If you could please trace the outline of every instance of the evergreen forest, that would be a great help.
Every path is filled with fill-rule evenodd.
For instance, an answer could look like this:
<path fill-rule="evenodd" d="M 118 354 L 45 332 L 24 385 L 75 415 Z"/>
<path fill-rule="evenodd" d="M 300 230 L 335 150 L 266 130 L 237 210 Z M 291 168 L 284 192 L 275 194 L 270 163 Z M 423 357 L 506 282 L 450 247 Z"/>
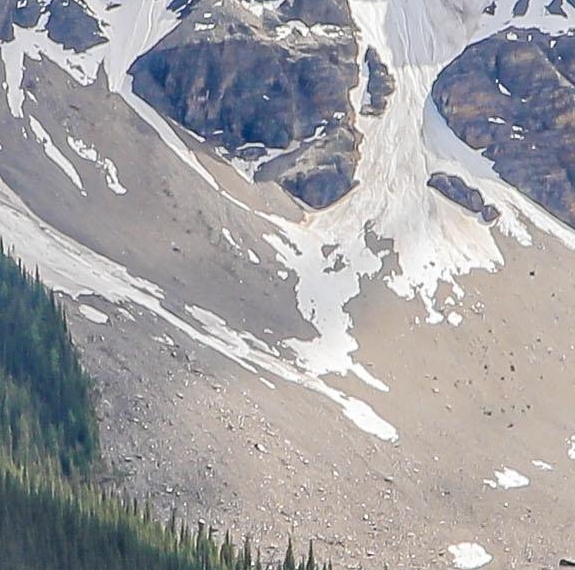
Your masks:
<path fill-rule="evenodd" d="M 252 554 L 249 538 L 235 548 L 229 533 L 219 545 L 211 528 L 202 524 L 193 533 L 185 521 L 179 521 L 175 511 L 166 525 L 156 521 L 149 502 L 142 505 L 125 495 L 98 485 L 95 474 L 102 469 L 91 379 L 83 370 L 66 324 L 64 312 L 53 293 L 44 287 L 37 272 L 33 275 L 6 253 L 0 241 L 0 569 L 6 570 L 189 570 L 259 570 L 263 568 L 259 552 Z M 311 541 L 306 557 L 296 563 L 290 539 L 285 557 L 273 566 L 279 570 L 313 570 L 317 569 Z"/>

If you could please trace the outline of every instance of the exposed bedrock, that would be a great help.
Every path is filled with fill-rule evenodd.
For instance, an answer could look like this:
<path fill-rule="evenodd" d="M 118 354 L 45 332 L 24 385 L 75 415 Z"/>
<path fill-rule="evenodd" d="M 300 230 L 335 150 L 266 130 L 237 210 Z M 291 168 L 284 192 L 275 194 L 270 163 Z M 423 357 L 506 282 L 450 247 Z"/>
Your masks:
<path fill-rule="evenodd" d="M 84 4 L 77 0 L 53 0 L 49 4 L 35 0 L 0 0 L 0 41 L 10 41 L 14 39 L 15 26 L 26 28 L 34 27 L 38 24 L 41 14 L 45 13 L 49 14 L 46 28 L 51 39 L 65 48 L 80 52 L 106 41 L 99 24 L 95 17 L 90 13 Z"/>
<path fill-rule="evenodd" d="M 437 107 L 457 136 L 475 149 L 483 149 L 483 154 L 494 161 L 494 167 L 503 179 L 515 186 L 561 220 L 575 228 L 575 37 L 567 35 L 556 38 L 534 29 L 527 30 L 509 29 L 469 47 L 455 60 L 441 72 L 433 87 L 432 94 Z"/>
<path fill-rule="evenodd" d="M 485 204 L 483 197 L 479 190 L 469 187 L 460 177 L 439 172 L 432 174 L 428 182 L 429 186 L 434 188 L 442 194 L 454 202 L 462 206 L 473 213 L 481 214 L 484 221 L 489 223 L 498 218 L 500 214 L 496 207 L 489 204 Z"/>
<path fill-rule="evenodd" d="M 328 24 L 340 26 L 350 26 L 352 21 L 350 9 L 347 1 L 343 0 L 286 0 L 279 8 L 279 12 L 285 20 L 291 20 L 299 19 L 311 26 L 315 24 Z"/>
<path fill-rule="evenodd" d="M 350 189 L 349 182 L 353 177 L 356 160 L 356 140 L 354 134 L 347 129 L 339 128 L 335 125 L 325 129 L 325 135 L 313 143 L 305 144 L 296 153 L 282 157 L 278 160 L 282 167 L 277 178 L 282 186 L 295 196 L 316 208 L 321 208 L 327 206 L 347 193 Z M 346 160 L 349 155 L 354 160 Z"/>
<path fill-rule="evenodd" d="M 0 41 L 11 41 L 14 37 L 14 26 L 15 24 L 21 27 L 32 27 L 36 25 L 40 16 L 41 10 L 41 6 L 38 0 L 30 0 L 24 5 L 18 0 L 3 0 L 0 4 Z"/>
<path fill-rule="evenodd" d="M 332 121 L 335 110 L 346 111 L 347 91 L 343 81 L 331 86 L 327 84 L 331 76 L 335 75 L 335 67 L 319 55 L 312 54 L 295 60 L 289 57 L 283 47 L 254 41 L 241 35 L 216 42 L 201 39 L 185 45 L 155 50 L 140 60 L 133 68 L 135 90 L 180 123 L 207 138 L 212 138 L 231 150 L 249 143 L 263 143 L 266 147 L 287 148 L 293 141 L 311 137 L 322 121 Z M 222 129 L 222 134 L 213 133 Z"/>
<path fill-rule="evenodd" d="M 559 15 L 564 17 L 568 17 L 563 7 L 568 4 L 575 8 L 575 0 L 548 0 L 545 6 L 546 12 L 553 15 Z M 516 0 L 516 1 L 513 7 L 513 14 L 515 17 L 520 16 L 525 16 L 530 6 L 531 0 Z"/>
<path fill-rule="evenodd" d="M 172 2 L 168 5 L 168 9 L 178 13 L 182 18 L 188 15 L 192 11 L 193 5 L 199 0 L 172 0 Z"/>
<path fill-rule="evenodd" d="M 77 52 L 82 52 L 94 46 L 107 41 L 95 17 L 89 13 L 84 5 L 77 0 L 53 0 L 49 6 L 50 16 L 46 27 L 50 38 L 54 41 L 61 44 L 67 49 L 71 49 Z"/>
<path fill-rule="evenodd" d="M 274 10 L 282 21 L 295 20 L 300 20 L 310 26 L 317 24 L 326 24 L 340 26 L 348 26 L 352 23 L 351 12 L 347 0 L 282 0 L 242 0 L 244 5 L 267 5 L 272 8 L 268 13 L 269 16 Z M 188 0 L 174 0 L 174 2 L 185 2 Z"/>
<path fill-rule="evenodd" d="M 264 169 L 269 180 L 270 174 L 289 191 L 313 207 L 325 207 L 353 188 L 359 136 L 354 127 L 353 111 L 349 99 L 349 90 L 358 83 L 357 48 L 348 2 L 334 1 L 287 0 L 277 11 L 264 10 L 263 17 L 258 17 L 238 1 L 227 1 L 221 5 L 201 0 L 194 4 L 178 28 L 137 61 L 130 71 L 134 78 L 134 91 L 161 112 L 202 136 L 220 152 L 252 174 Z"/>
<path fill-rule="evenodd" d="M 367 92 L 366 101 L 362 104 L 361 113 L 367 115 L 381 115 L 385 111 L 387 104 L 387 98 L 395 91 L 395 81 L 387 67 L 382 61 L 376 49 L 370 46 L 366 51 L 364 58 L 365 65 L 367 66 L 368 76 Z"/>
<path fill-rule="evenodd" d="M 529 7 L 529 1 L 531 0 L 517 0 L 514 5 L 513 11 L 513 15 L 516 16 L 523 16 L 526 14 Z"/>

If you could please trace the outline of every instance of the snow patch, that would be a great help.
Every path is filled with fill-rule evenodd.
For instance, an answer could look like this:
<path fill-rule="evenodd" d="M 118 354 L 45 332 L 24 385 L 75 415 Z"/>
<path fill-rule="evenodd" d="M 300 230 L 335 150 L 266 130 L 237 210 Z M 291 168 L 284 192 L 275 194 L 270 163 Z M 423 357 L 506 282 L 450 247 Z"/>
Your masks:
<path fill-rule="evenodd" d="M 109 318 L 106 314 L 91 306 L 83 304 L 79 305 L 79 311 L 85 318 L 94 323 L 99 324 L 106 324 L 109 322 Z"/>
<path fill-rule="evenodd" d="M 453 566 L 461 570 L 472 570 L 483 567 L 491 562 L 494 558 L 482 546 L 476 543 L 467 542 L 463 542 L 456 545 L 452 545 L 448 547 L 448 550 L 453 557 Z"/>
<path fill-rule="evenodd" d="M 130 312 L 126 309 L 122 307 L 118 307 L 117 312 L 124 318 L 129 321 L 134 322 L 136 320 Z"/>
<path fill-rule="evenodd" d="M 569 447 L 567 452 L 568 456 L 571 460 L 575 461 L 575 435 L 573 435 L 568 441 L 568 443 Z"/>
<path fill-rule="evenodd" d="M 553 466 L 548 463 L 541 460 L 532 460 L 532 464 L 539 469 L 545 471 L 549 471 L 553 470 Z"/>
<path fill-rule="evenodd" d="M 216 23 L 210 23 L 196 22 L 194 25 L 194 30 L 197 31 L 207 31 L 212 30 L 216 27 Z"/>
<path fill-rule="evenodd" d="M 89 147 L 83 140 L 75 138 L 69 135 L 67 138 L 68 145 L 82 158 L 91 162 L 95 163 L 98 167 L 104 171 L 106 182 L 109 188 L 118 195 L 123 195 L 127 193 L 127 189 L 121 184 L 119 180 L 117 168 L 113 161 L 109 158 L 102 159 L 93 145 Z"/>
<path fill-rule="evenodd" d="M 73 165 L 62 153 L 53 142 L 49 134 L 38 120 L 30 114 L 29 119 L 30 126 L 36 138 L 37 142 L 41 144 L 47 157 L 54 162 L 79 189 L 83 188 L 82 179 Z"/>
<path fill-rule="evenodd" d="M 120 183 L 118 176 L 118 172 L 116 167 L 112 160 L 108 158 L 103 159 L 103 164 L 106 174 L 106 181 L 108 186 L 115 194 L 119 195 L 123 195 L 127 193 L 127 189 Z"/>
<path fill-rule="evenodd" d="M 252 249 L 248 249 L 248 258 L 250 262 L 256 265 L 260 265 L 261 261 L 259 257 Z"/>
<path fill-rule="evenodd" d="M 259 377 L 259 380 L 267 387 L 272 390 L 275 390 L 276 388 L 275 384 L 274 384 L 268 380 L 262 377 Z"/>
<path fill-rule="evenodd" d="M 493 471 L 497 480 L 497 485 L 505 490 L 525 487 L 529 485 L 530 481 L 527 477 L 514 470 L 507 467 L 504 467 L 503 471 Z"/>
<path fill-rule="evenodd" d="M 491 479 L 484 479 L 483 482 L 483 484 L 491 488 L 492 489 L 496 489 L 497 487 L 497 482 Z"/>
<path fill-rule="evenodd" d="M 507 96 L 511 96 L 511 93 L 508 88 L 504 85 L 498 80 L 496 80 L 496 83 L 499 90 L 503 95 Z"/>
<path fill-rule="evenodd" d="M 233 248 L 237 249 L 241 249 L 237 242 L 235 241 L 231 232 L 228 228 L 224 227 L 222 229 L 222 234 L 225 239 Z"/>
<path fill-rule="evenodd" d="M 452 325 L 453 326 L 458 327 L 463 322 L 463 318 L 462 315 L 456 312 L 453 311 L 448 314 L 447 319 L 448 323 Z"/>
<path fill-rule="evenodd" d="M 262 166 L 280 156 L 288 154 L 301 147 L 301 144 L 293 140 L 287 148 L 266 148 L 263 143 L 250 143 L 238 148 L 237 150 L 244 150 L 250 148 L 261 148 L 266 151 L 262 156 L 254 160 L 246 160 L 239 157 L 230 157 L 225 147 L 217 147 L 216 152 L 223 158 L 228 161 L 247 182 L 253 183 L 255 175 Z M 312 137 L 303 142 L 313 140 L 313 134 Z"/>
<path fill-rule="evenodd" d="M 164 334 L 160 336 L 155 336 L 151 338 L 159 343 L 169 347 L 173 347 L 175 346 L 175 342 L 174 341 L 168 334 L 164 333 Z"/>
<path fill-rule="evenodd" d="M 311 29 L 303 21 L 299 20 L 291 20 L 280 26 L 276 27 L 275 32 L 277 41 L 281 41 L 285 39 L 291 35 L 294 31 L 298 32 L 301 36 L 305 37 L 309 35 Z"/>
<path fill-rule="evenodd" d="M 67 142 L 71 149 L 75 151 L 80 157 L 84 159 L 95 163 L 98 162 L 99 158 L 98 152 L 96 150 L 93 146 L 89 147 L 84 141 L 80 139 L 76 139 L 69 135 L 67 138 Z"/>

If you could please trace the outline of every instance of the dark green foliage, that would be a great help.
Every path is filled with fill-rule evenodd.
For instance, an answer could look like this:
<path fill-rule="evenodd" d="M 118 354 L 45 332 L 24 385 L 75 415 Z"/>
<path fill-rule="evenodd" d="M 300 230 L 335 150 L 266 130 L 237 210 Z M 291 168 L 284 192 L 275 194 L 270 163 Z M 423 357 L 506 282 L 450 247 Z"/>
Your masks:
<path fill-rule="evenodd" d="M 283 565 L 283 570 L 295 570 L 296 568 L 295 559 L 293 551 L 293 547 L 291 537 L 290 537 L 288 541 L 288 545 Z"/>
<path fill-rule="evenodd" d="M 141 512 L 135 511 L 133 501 L 128 502 L 96 492 L 84 485 L 75 489 L 67 482 L 58 479 L 48 484 L 45 477 L 30 476 L 27 471 L 4 465 L 0 472 L 0 569 L 5 570 L 151 570 L 224 570 L 229 566 L 221 564 L 217 546 L 212 537 L 201 528 L 194 538 L 185 523 L 174 532 L 176 526 L 169 523 L 166 527 L 146 520 Z M 248 540 L 241 550 L 230 549 L 230 567 L 246 569 L 246 552 L 250 549 Z"/>
<path fill-rule="evenodd" d="M 40 281 L 38 273 L 33 277 L 11 258 L 0 251 L 0 427 L 0 450 L 19 463 L 49 456 L 57 460 L 63 473 L 67 475 L 77 473 L 84 476 L 88 474 L 92 461 L 98 455 L 97 428 L 89 396 L 89 379 L 80 366 L 75 348 L 71 342 L 61 307 L 56 301 L 52 292 L 47 292 Z"/>
<path fill-rule="evenodd" d="M 307 562 L 305 568 L 305 570 L 316 570 L 316 566 L 314 557 L 313 546 L 313 541 L 310 540 L 309 545 L 308 557 Z"/>
<path fill-rule="evenodd" d="M 195 536 L 184 521 L 179 521 L 174 508 L 166 526 L 153 521 L 151 505 L 146 501 L 143 506 L 126 495 L 121 497 L 93 486 L 94 461 L 98 456 L 97 426 L 90 398 L 90 381 L 81 368 L 66 325 L 62 308 L 56 303 L 53 293 L 44 290 L 37 273 L 34 279 L 10 258 L 4 255 L 0 239 L 0 570 L 249 570 L 253 567 L 250 540 L 246 539 L 242 548 L 234 548 L 229 531 L 219 549 L 213 538 L 214 530 L 201 523 Z M 282 569 L 296 570 L 291 538 Z M 306 570 L 316 570 L 311 542 Z M 259 549 L 254 569 L 263 570 Z"/>

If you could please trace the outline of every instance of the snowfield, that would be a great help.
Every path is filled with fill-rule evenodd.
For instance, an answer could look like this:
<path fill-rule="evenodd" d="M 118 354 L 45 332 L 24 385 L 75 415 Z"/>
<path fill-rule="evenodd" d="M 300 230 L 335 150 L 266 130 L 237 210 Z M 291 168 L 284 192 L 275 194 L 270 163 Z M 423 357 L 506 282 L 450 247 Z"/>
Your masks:
<path fill-rule="evenodd" d="M 168 284 L 177 277 L 169 273 L 156 279 L 128 268 L 129 251 L 109 257 L 81 244 L 42 219 L 0 178 L 0 235 L 29 269 L 37 266 L 45 283 L 80 303 L 75 312 L 107 334 L 122 322 L 135 326 L 148 317 L 175 336 L 159 331 L 145 337 L 177 353 L 177 337 L 184 337 L 233 363 L 233 371 L 245 372 L 283 407 L 282 381 L 317 394 L 341 415 L 332 424 L 349 424 L 375 438 L 369 453 L 381 460 L 368 486 L 371 500 L 412 499 L 402 484 L 414 476 L 413 496 L 440 496 L 441 505 L 467 501 L 464 492 L 472 488 L 491 505 L 501 497 L 521 497 L 542 488 L 541 478 L 566 477 L 563 463 L 575 462 L 575 435 L 553 416 L 561 458 L 536 425 L 533 447 L 521 448 L 522 422 L 508 419 L 512 414 L 531 414 L 531 402 L 519 402 L 525 392 L 544 389 L 527 385 L 528 368 L 537 365 L 539 336 L 518 348 L 526 364 L 512 381 L 498 372 L 506 418 L 499 418 L 497 439 L 510 443 L 492 454 L 480 437 L 453 451 L 449 439 L 438 440 L 430 472 L 418 475 L 426 450 L 408 468 L 401 464 L 404 480 L 387 494 L 376 487 L 394 480 L 386 474 L 398 466 L 397 455 L 419 438 L 425 442 L 424 429 L 412 434 L 401 424 L 439 401 L 441 437 L 456 437 L 447 417 L 464 419 L 470 410 L 488 423 L 498 414 L 481 401 L 487 381 L 459 401 L 453 395 L 462 385 L 426 373 L 408 375 L 405 361 L 396 376 L 386 369 L 387 352 L 376 365 L 359 357 L 360 344 L 349 303 L 371 287 L 386 288 L 417 306 L 422 318 L 410 316 L 408 334 L 432 341 L 422 333 L 440 329 L 450 341 L 464 333 L 471 313 L 483 320 L 488 309 L 466 287 L 462 278 L 477 269 L 494 274 L 508 263 L 496 239 L 503 235 L 526 247 L 534 243 L 533 228 L 556 238 L 570 250 L 575 250 L 575 233 L 499 178 L 489 161 L 453 135 L 431 100 L 432 85 L 439 72 L 472 43 L 512 26 L 560 34 L 575 26 L 575 8 L 564 2 L 565 18 L 547 12 L 548 0 L 531 0 L 525 16 L 513 17 L 514 0 L 498 0 L 494 17 L 484 13 L 488 0 L 350 0 L 359 45 L 358 62 L 361 66 L 367 46 L 374 46 L 397 84 L 383 116 L 362 116 L 358 111 L 368 99 L 366 72 L 351 95 L 362 139 L 357 188 L 323 212 L 304 211 L 301 220 L 288 219 L 286 212 L 254 208 L 248 192 L 229 193 L 237 174 L 229 167 L 225 186 L 212 158 L 190 150 L 171 123 L 133 93 L 128 70 L 134 61 L 179 25 L 178 14 L 167 9 L 172 0 L 121 0 L 110 10 L 108 0 L 85 0 L 101 23 L 109 41 L 80 54 L 64 49 L 47 37 L 45 17 L 34 30 L 17 28 L 14 41 L 0 45 L 5 74 L 4 95 L 24 138 L 29 137 L 86 198 L 81 205 L 100 199 L 80 175 L 92 167 L 117 197 L 104 193 L 115 204 L 133 205 L 142 187 L 130 182 L 130 169 L 96 139 L 72 136 L 64 124 L 61 132 L 49 132 L 42 114 L 26 110 L 35 97 L 23 85 L 26 61 L 47 58 L 64 70 L 78 89 L 96 81 L 99 68 L 105 72 L 110 92 L 117 94 L 152 129 L 181 167 L 202 177 L 215 214 L 206 222 L 196 188 L 190 183 L 189 231 L 171 244 L 169 263 L 189 263 L 189 270 L 244 287 L 248 300 L 262 301 L 238 269 L 240 263 L 270 283 L 270 298 L 285 287 L 296 317 L 305 325 L 296 331 L 282 327 L 285 307 L 277 305 L 277 319 L 257 328 L 243 313 L 231 314 L 216 304 L 195 298 L 197 291 L 190 286 L 185 298 L 171 298 Z M 487 541 L 490 519 L 469 522 L 435 546 L 453 568 L 474 569 L 501 560 L 505 545 Z M 497 208 L 501 216 L 489 225 L 426 186 L 431 173 L 440 171 L 459 177 Z M 183 240 L 191 241 L 203 231 L 210 235 L 205 244 L 220 247 L 218 261 L 184 257 Z M 465 347 L 447 342 L 442 349 L 457 361 L 459 349 L 470 361 L 496 342 L 477 337 Z M 282 0 L 242 3 L 252 20 L 279 6 Z M 277 34 L 338 32 L 320 24 L 311 28 L 292 22 Z M 457 517 L 476 516 L 473 507 L 438 522 L 432 531 L 456 528 Z M 360 461 L 346 448 L 347 469 L 371 460 L 366 452 Z M 371 350 L 381 350 L 389 339 L 383 324 Z M 117 306 L 99 311 L 86 298 L 91 296 Z M 396 415 L 392 399 L 398 392 L 405 400 Z M 410 382 L 421 391 L 415 396 L 398 384 Z M 447 469 L 442 461 L 447 452 L 458 455 Z M 133 221 L 137 225 L 144 206 L 136 202 Z M 243 163 L 235 162 L 240 175 L 251 182 Z M 497 355 L 508 370 L 513 354 Z M 164 173 L 154 164 L 158 190 Z M 506 321 L 492 328 L 505 337 Z M 150 241 L 165 237 L 150 227 Z M 379 249 L 370 247 L 370 239 L 386 245 Z M 489 117 L 490 123 L 503 123 L 501 117 Z M 476 474 L 493 473 L 493 478 L 483 479 Z M 415 518 L 406 506 L 405 520 Z M 515 125 L 514 136 L 521 137 L 521 128 Z M 395 360 L 410 360 L 401 352 Z M 280 151 L 269 149 L 266 159 Z M 68 141 L 61 149 L 54 141 Z"/>
<path fill-rule="evenodd" d="M 287 223 L 279 218 L 274 220 L 285 237 L 296 246 L 301 255 L 274 234 L 265 237 L 278 251 L 278 258 L 297 273 L 299 280 L 296 289 L 300 311 L 320 332 L 313 344 L 289 341 L 303 365 L 320 374 L 330 370 L 345 374 L 354 368 L 351 355 L 357 347 L 353 337 L 351 320 L 343 306 L 360 292 L 360 277 L 375 277 L 382 267 L 384 256 L 373 254 L 366 246 L 364 239 L 366 223 L 379 237 L 392 238 L 402 272 L 384 278 L 388 286 L 399 295 L 408 299 L 419 297 L 426 308 L 428 323 L 441 323 L 446 316 L 437 309 L 435 296 L 440 282 L 448 284 L 459 301 L 465 295 L 456 278 L 475 269 L 494 271 L 506 263 L 492 235 L 493 229 L 428 189 L 427 180 L 432 172 L 441 171 L 460 176 L 469 186 L 479 188 L 488 203 L 494 204 L 501 213 L 496 229 L 528 246 L 532 237 L 521 220 L 523 216 L 540 229 L 559 238 L 570 248 L 575 248 L 575 233 L 501 180 L 487 159 L 468 147 L 453 134 L 437 111 L 430 97 L 431 87 L 439 72 L 469 44 L 509 26 L 529 27 L 541 21 L 545 2 L 532 2 L 525 18 L 512 18 L 513 0 L 498 2 L 497 19 L 482 13 L 488 2 L 478 0 L 409 2 L 352 0 L 353 15 L 360 29 L 360 64 L 367 46 L 374 45 L 398 83 L 384 116 L 376 119 L 358 116 L 358 126 L 365 136 L 361 148 L 362 157 L 357 174 L 361 182 L 358 188 L 325 212 L 308 214 L 304 226 Z M 575 23 L 575 10 L 569 8 L 569 18 L 546 17 L 541 28 L 557 33 Z M 345 268 L 339 272 L 325 273 L 331 262 L 320 253 L 324 243 L 338 246 L 331 255 L 343 257 Z M 352 96 L 358 112 L 364 99 L 365 84 L 360 84 Z M 460 316 L 450 312 L 449 324 L 460 325 Z"/>
<path fill-rule="evenodd" d="M 34 30 L 17 29 L 15 41 L 0 46 L 6 73 L 6 93 L 13 117 L 23 117 L 24 89 L 22 85 L 25 58 L 50 58 L 82 86 L 94 81 L 100 65 L 106 72 L 110 91 L 119 94 L 181 160 L 206 180 L 214 190 L 214 199 L 222 197 L 253 217 L 271 223 L 274 230 L 261 236 L 285 268 L 276 274 L 282 279 L 296 275 L 295 298 L 299 312 L 318 332 L 313 340 L 302 340 L 285 331 L 281 346 L 294 354 L 293 362 L 280 358 L 277 349 L 249 332 L 231 328 L 216 307 L 199 308 L 188 298 L 193 325 L 163 307 L 160 287 L 132 276 L 120 265 L 79 246 L 39 220 L 3 185 L 3 233 L 29 266 L 38 264 L 48 284 L 75 297 L 81 294 L 97 294 L 112 302 L 127 301 L 142 305 L 190 337 L 214 349 L 255 374 L 265 372 L 312 389 L 340 405 L 343 414 L 363 430 L 389 442 L 397 440 L 399 432 L 364 402 L 329 386 L 321 377 L 330 374 L 354 378 L 381 396 L 390 388 L 353 357 L 359 346 L 354 336 L 352 316 L 346 310 L 347 303 L 360 293 L 362 278 L 379 279 L 399 296 L 422 301 L 429 324 L 463 325 L 463 312 L 438 308 L 436 296 L 441 283 L 450 287 L 452 304 L 464 304 L 465 292 L 457 278 L 479 268 L 493 273 L 506 263 L 492 233 L 498 231 L 528 245 L 532 240 L 523 218 L 575 249 L 575 233 L 498 178 L 488 161 L 457 139 L 440 117 L 429 95 L 437 74 L 469 44 L 510 25 L 521 27 L 537 26 L 558 33 L 575 24 L 575 9 L 566 5 L 567 19 L 546 14 L 544 1 L 532 1 L 525 17 L 512 18 L 513 0 L 499 0 L 496 17 L 484 15 L 485 0 L 428 0 L 424 2 L 351 0 L 352 13 L 358 28 L 360 65 L 367 46 L 375 46 L 398 85 L 382 118 L 363 117 L 358 112 L 366 97 L 366 74 L 351 95 L 363 136 L 357 188 L 325 212 L 307 213 L 301 223 L 250 209 L 246 204 L 221 189 L 214 177 L 155 110 L 133 94 L 127 71 L 133 62 L 179 24 L 178 14 L 167 9 L 170 0 L 123 1 L 110 11 L 106 0 L 88 0 L 87 4 L 104 26 L 109 41 L 80 54 L 68 51 L 48 39 L 43 19 Z M 480 189 L 486 200 L 502 212 L 498 222 L 490 227 L 427 188 L 428 177 L 435 171 L 445 171 Z M 82 141 L 68 136 L 69 145 L 81 159 L 91 161 L 104 171 L 109 188 L 117 194 L 126 194 L 114 162 Z M 80 189 L 84 186 L 73 164 L 65 158 L 36 118 L 29 116 L 30 126 L 47 153 Z M 379 238 L 393 240 L 393 250 L 398 255 L 399 271 L 378 277 L 391 251 L 372 252 L 367 243 L 368 229 Z M 248 244 L 239 246 L 233 231 L 222 224 L 221 234 L 236 253 L 243 249 L 252 265 L 261 265 L 261 259 Z M 271 1 L 263 4 L 243 3 L 258 16 L 280 4 Z"/>

